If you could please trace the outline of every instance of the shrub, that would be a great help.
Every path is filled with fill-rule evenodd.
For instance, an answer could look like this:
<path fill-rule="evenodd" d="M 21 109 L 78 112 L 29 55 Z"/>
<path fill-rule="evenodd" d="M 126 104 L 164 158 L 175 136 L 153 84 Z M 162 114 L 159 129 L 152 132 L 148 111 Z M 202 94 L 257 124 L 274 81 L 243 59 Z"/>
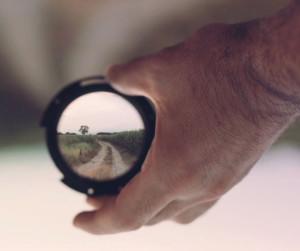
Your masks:
<path fill-rule="evenodd" d="M 70 135 L 58 135 L 58 140 L 59 148 L 63 156 L 67 163 L 70 167 L 75 167 L 83 164 L 88 162 L 95 156 L 96 156 L 100 149 L 100 144 L 99 146 L 98 140 L 96 136 L 88 135 L 72 135 L 68 134 Z"/>
<path fill-rule="evenodd" d="M 100 139 L 104 141 L 108 141 L 116 145 L 126 149 L 129 153 L 133 155 L 137 155 L 139 152 L 143 143 L 144 135 L 144 131 L 142 128 L 141 130 L 123 131 L 124 132 L 115 133 L 111 135 L 103 135 L 99 136 Z"/>

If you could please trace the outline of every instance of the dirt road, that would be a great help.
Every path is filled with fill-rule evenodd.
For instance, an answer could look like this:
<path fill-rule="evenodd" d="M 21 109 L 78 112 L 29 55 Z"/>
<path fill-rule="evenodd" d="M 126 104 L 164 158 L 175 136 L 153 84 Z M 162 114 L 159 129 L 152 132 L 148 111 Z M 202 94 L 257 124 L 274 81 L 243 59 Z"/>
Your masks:
<path fill-rule="evenodd" d="M 121 175 L 126 172 L 129 168 L 129 166 L 125 164 L 120 154 L 113 145 L 108 142 L 98 141 L 101 146 L 101 150 L 99 152 L 92 160 L 85 164 L 76 168 L 76 172 L 80 175 L 88 178 L 100 180 L 105 180 L 114 178 Z"/>

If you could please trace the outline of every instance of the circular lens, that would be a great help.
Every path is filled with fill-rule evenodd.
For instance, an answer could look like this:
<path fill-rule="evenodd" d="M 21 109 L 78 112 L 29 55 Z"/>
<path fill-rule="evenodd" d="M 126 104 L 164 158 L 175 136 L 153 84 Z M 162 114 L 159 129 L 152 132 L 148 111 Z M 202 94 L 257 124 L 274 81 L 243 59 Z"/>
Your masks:
<path fill-rule="evenodd" d="M 133 168 L 141 153 L 143 146 L 145 136 L 144 123 L 139 113 L 131 103 L 116 94 L 108 92 L 94 92 L 79 97 L 69 104 L 63 112 L 60 119 L 57 128 L 58 146 L 61 155 L 71 170 L 81 177 L 99 181 L 113 180 L 125 174 Z"/>

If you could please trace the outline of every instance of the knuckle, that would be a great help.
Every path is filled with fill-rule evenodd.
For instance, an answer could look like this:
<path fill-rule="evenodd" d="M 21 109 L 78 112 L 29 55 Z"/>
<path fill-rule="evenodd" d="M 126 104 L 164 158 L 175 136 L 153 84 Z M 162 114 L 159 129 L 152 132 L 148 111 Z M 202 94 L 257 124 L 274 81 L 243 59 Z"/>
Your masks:
<path fill-rule="evenodd" d="M 197 218 L 191 218 L 183 216 L 178 216 L 180 217 L 175 218 L 174 221 L 182 225 L 186 225 L 191 223 Z"/>
<path fill-rule="evenodd" d="M 154 171 L 157 182 L 155 188 L 155 189 L 159 191 L 160 197 L 162 201 L 172 201 L 176 196 L 178 188 L 178 181 L 173 178 L 173 173 L 167 172 L 169 171 L 165 169 L 170 169 L 168 168 L 156 168 Z M 174 168 L 169 168 L 172 169 Z"/>
<path fill-rule="evenodd" d="M 183 207 L 182 203 L 178 202 L 179 201 L 174 201 L 170 203 L 169 203 L 165 209 L 160 212 L 155 216 L 154 216 L 150 222 L 151 223 L 157 223 L 161 221 L 166 220 L 172 217 L 178 213 L 182 208 Z"/>
<path fill-rule="evenodd" d="M 232 170 L 224 168 L 224 167 L 219 165 L 215 165 L 212 167 L 208 167 L 204 168 L 204 171 L 201 176 L 202 176 L 202 181 L 204 180 L 206 181 L 202 183 L 203 198 L 205 201 L 209 201 L 217 199 L 224 195 L 232 186 L 233 178 L 234 174 Z"/>
<path fill-rule="evenodd" d="M 216 182 L 215 182 L 211 185 L 210 186 L 207 191 L 206 199 L 209 200 L 213 200 L 219 198 L 224 195 L 227 191 L 228 190 L 228 186 L 227 182 L 221 179 Z"/>
<path fill-rule="evenodd" d="M 146 226 L 152 226 L 157 224 L 159 222 L 155 219 L 151 220 L 144 225 Z"/>
<path fill-rule="evenodd" d="M 122 218 L 118 220 L 118 228 L 122 231 L 132 231 L 137 230 L 143 226 L 144 224 L 139 218 L 133 215 L 132 216 L 126 217 L 122 217 Z"/>
<path fill-rule="evenodd" d="M 173 146 L 172 151 L 167 153 L 168 155 L 168 159 L 172 159 L 177 161 L 166 163 L 164 164 L 169 166 L 169 168 L 162 168 L 159 170 L 162 175 L 160 176 L 161 178 L 168 177 L 165 181 L 168 188 L 172 191 L 177 193 L 177 192 L 182 190 L 182 188 L 186 187 L 186 185 L 193 181 L 195 177 L 195 171 L 190 165 L 186 165 L 185 160 L 187 159 L 181 146 Z"/>
<path fill-rule="evenodd" d="M 189 167 L 182 167 L 173 175 L 172 180 L 169 185 L 172 186 L 173 191 L 178 197 L 187 195 L 191 196 L 192 195 L 196 195 L 201 189 L 202 191 L 202 186 L 201 181 L 199 184 L 199 178 L 201 178 L 201 174 L 199 174 L 199 172 L 193 168 Z"/>

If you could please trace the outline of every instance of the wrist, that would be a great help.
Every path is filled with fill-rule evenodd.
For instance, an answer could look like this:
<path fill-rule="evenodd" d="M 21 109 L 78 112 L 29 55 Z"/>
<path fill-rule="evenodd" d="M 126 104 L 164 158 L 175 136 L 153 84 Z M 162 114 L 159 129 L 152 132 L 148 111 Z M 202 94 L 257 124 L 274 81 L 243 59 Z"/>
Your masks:
<path fill-rule="evenodd" d="M 225 33 L 224 47 L 226 51 L 233 52 L 218 67 L 223 68 L 226 75 L 227 87 L 233 95 L 230 102 L 236 107 L 236 112 L 239 113 L 245 126 L 247 125 L 254 130 L 259 129 L 264 134 L 268 134 L 271 140 L 276 138 L 283 130 L 296 120 L 300 113 L 300 97 L 298 98 L 300 92 L 296 93 L 292 90 L 286 93 L 282 91 L 275 80 L 279 77 L 274 76 L 273 82 L 268 78 L 272 72 L 272 60 L 268 63 L 264 61 L 269 60 L 264 57 L 262 51 L 264 48 L 261 44 L 262 37 L 260 36 L 261 22 L 257 20 L 229 26 Z"/>
<path fill-rule="evenodd" d="M 300 111 L 300 73 L 299 69 L 300 65 L 300 37 L 298 33 L 300 18 L 300 5 L 295 2 L 293 4 L 272 16 L 257 21 L 255 40 L 251 44 L 252 51 L 251 55 L 251 59 L 248 66 L 251 74 L 254 81 L 258 82 L 272 97 L 283 103 L 286 107 L 290 106 L 296 113 Z"/>

